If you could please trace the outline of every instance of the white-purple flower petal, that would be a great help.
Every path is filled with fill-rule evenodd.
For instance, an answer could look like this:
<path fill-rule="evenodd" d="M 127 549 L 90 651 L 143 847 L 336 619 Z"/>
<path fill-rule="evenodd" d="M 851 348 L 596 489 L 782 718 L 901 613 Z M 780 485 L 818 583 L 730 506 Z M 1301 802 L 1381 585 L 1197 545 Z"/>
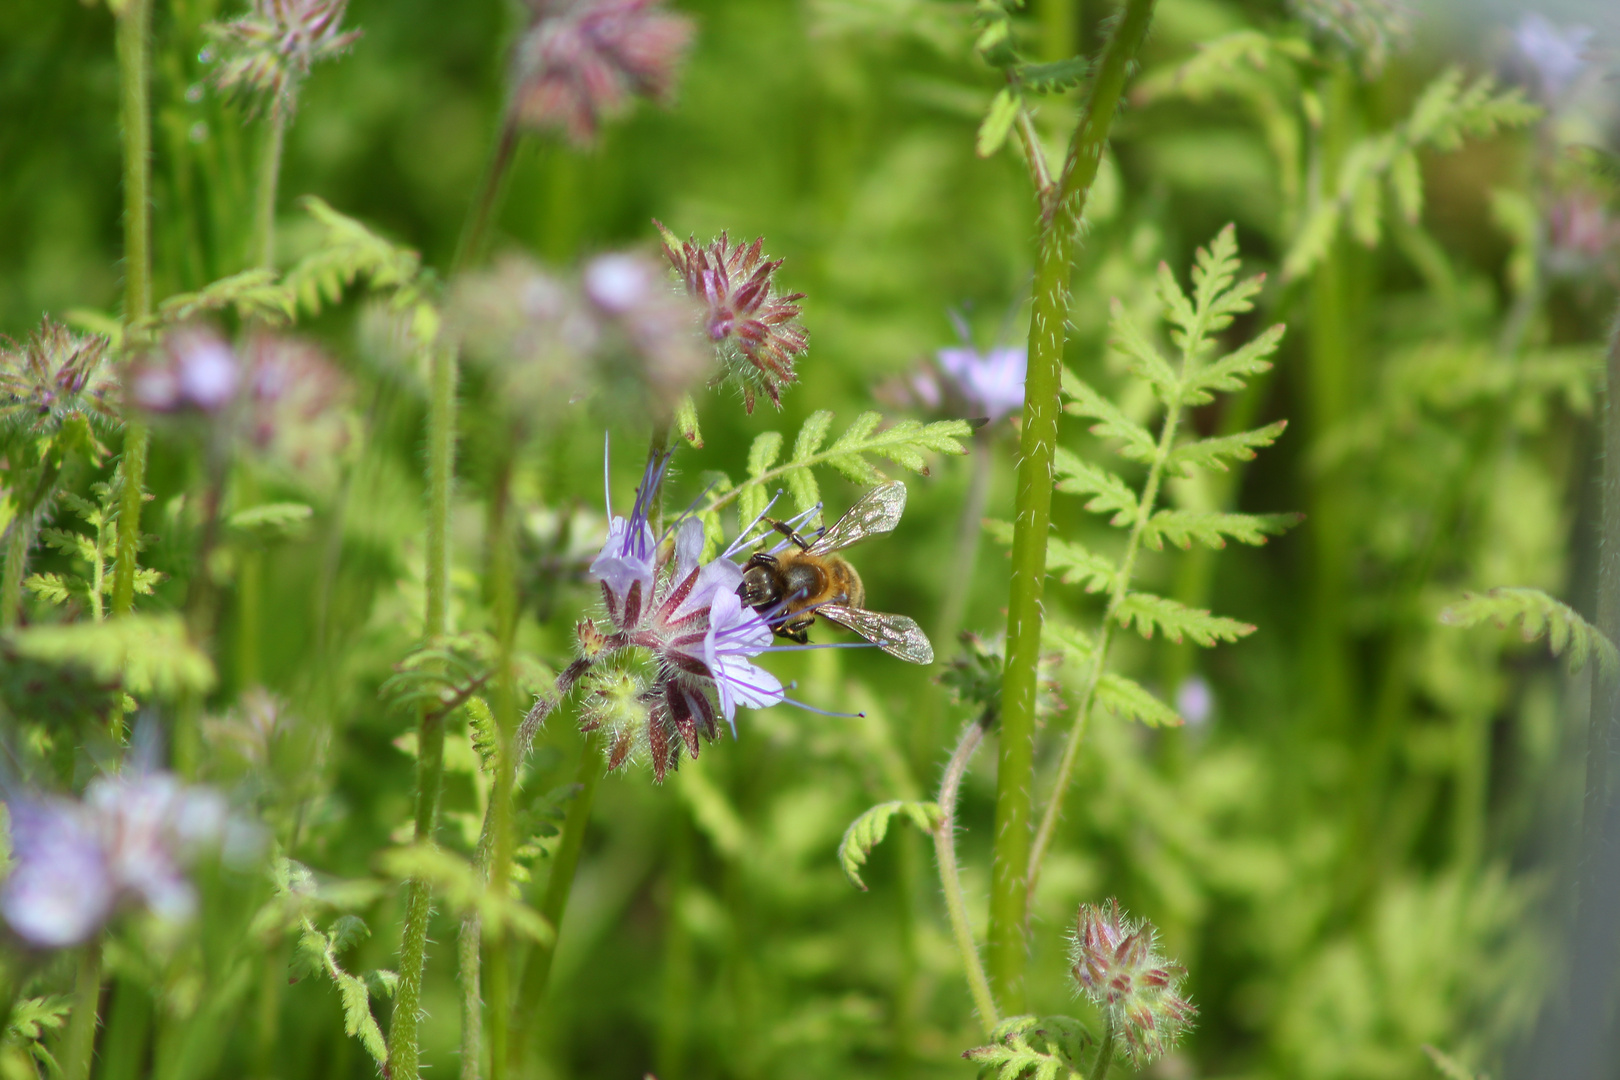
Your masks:
<path fill-rule="evenodd" d="M 781 703 L 784 697 L 783 685 L 773 674 L 751 662 L 750 658 L 771 646 L 772 634 L 768 624 L 752 609 L 745 608 L 734 592 L 719 591 L 714 594 L 709 613 L 709 628 L 704 640 L 704 657 L 717 689 L 722 713 L 735 734 L 735 711 L 739 706 L 758 709 Z"/>

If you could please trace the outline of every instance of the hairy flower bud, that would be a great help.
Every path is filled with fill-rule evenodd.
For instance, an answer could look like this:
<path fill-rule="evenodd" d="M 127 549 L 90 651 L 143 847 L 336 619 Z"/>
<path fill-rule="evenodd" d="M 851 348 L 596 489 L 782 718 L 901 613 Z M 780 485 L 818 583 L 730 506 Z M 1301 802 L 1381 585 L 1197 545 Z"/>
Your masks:
<path fill-rule="evenodd" d="M 1171 1048 L 1198 1010 L 1178 993 L 1185 969 L 1162 956 L 1155 948 L 1155 930 L 1151 924 L 1125 917 L 1114 898 L 1099 906 L 1081 905 L 1070 953 L 1073 975 L 1082 994 L 1105 1011 L 1118 1041 L 1139 1068 Z"/>
<path fill-rule="evenodd" d="M 114 377 L 107 359 L 109 340 L 99 335 L 76 336 L 48 317 L 23 343 L 0 337 L 0 433 L 8 429 L 55 429 L 74 415 L 101 422 L 116 419 L 113 393 Z"/>
<path fill-rule="evenodd" d="M 294 103 L 297 86 L 316 62 L 342 54 L 360 36 L 360 32 L 338 30 L 348 0 L 253 0 L 249 12 L 231 21 L 209 25 L 207 31 L 214 44 L 209 51 L 219 59 L 211 79 L 215 86 L 230 95 L 251 100 L 257 109 L 267 102 L 277 109 L 290 110 Z"/>
<path fill-rule="evenodd" d="M 726 233 L 707 245 L 699 245 L 692 237 L 683 242 L 656 218 L 654 222 L 662 237 L 666 256 L 685 284 L 688 294 L 702 306 L 703 329 L 725 366 L 722 378 L 732 378 L 742 387 L 746 409 L 752 413 L 756 391 L 763 393 L 779 408 L 782 389 L 795 380 L 794 360 L 808 348 L 808 334 L 798 320 L 803 293 L 780 295 L 775 292 L 773 278 L 783 260 L 768 260 L 763 252 L 763 237 L 750 244 L 731 243 Z"/>
<path fill-rule="evenodd" d="M 532 19 L 515 52 L 512 105 L 516 120 L 529 127 L 561 129 L 574 144 L 584 146 L 594 142 L 603 120 L 624 113 L 635 96 L 646 96 L 665 104 L 671 99 L 680 63 L 694 34 L 691 20 L 663 9 L 661 0 L 529 0 Z"/>

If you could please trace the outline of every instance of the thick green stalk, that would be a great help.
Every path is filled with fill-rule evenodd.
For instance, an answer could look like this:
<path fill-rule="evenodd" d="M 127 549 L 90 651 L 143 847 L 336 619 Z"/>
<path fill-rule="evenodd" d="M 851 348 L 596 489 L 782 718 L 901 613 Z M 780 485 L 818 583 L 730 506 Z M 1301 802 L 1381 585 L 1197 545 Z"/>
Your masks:
<path fill-rule="evenodd" d="M 255 255 L 257 267 L 273 270 L 275 265 L 275 214 L 286 128 L 286 109 L 279 95 L 272 103 L 255 197 Z"/>
<path fill-rule="evenodd" d="M 534 1018 L 545 996 L 549 975 L 592 807 L 595 791 L 602 774 L 602 732 L 590 732 L 585 739 L 575 780 L 578 790 L 569 807 L 558 844 L 551 861 L 551 871 L 539 912 L 556 933 L 552 940 L 535 944 L 525 968 L 512 1021 L 514 1031 L 524 1032 L 539 1026 Z M 513 1075 L 523 1075 L 522 1062 L 530 1040 L 521 1038 L 512 1041 Z"/>
<path fill-rule="evenodd" d="M 1150 24 L 1155 0 L 1128 0 L 1105 52 L 1092 91 L 1075 131 L 1040 240 L 1034 292 L 1017 487 L 1009 601 L 1007 661 L 1004 673 L 988 953 L 990 978 L 1001 1003 L 1012 1012 L 1023 1012 L 1023 975 L 1026 959 L 1027 872 L 1030 855 L 1036 683 L 1041 647 L 1041 611 L 1060 404 L 1059 397 L 1072 264 L 1082 214 L 1133 61 Z"/>
<path fill-rule="evenodd" d="M 1105 1014 L 1103 1035 L 1098 1047 L 1097 1055 L 1087 1080 L 1105 1080 L 1114 1055 L 1116 1038 L 1114 1016 L 1112 1010 L 1106 1010 Z"/>
<path fill-rule="evenodd" d="M 1035 5 L 1040 27 L 1039 55 L 1042 61 L 1053 62 L 1067 59 L 1079 52 L 1080 0 L 1041 0 Z"/>
<path fill-rule="evenodd" d="M 494 709 L 497 735 L 496 775 L 490 803 L 492 828 L 488 888 L 499 896 L 509 890 L 514 846 L 513 803 L 516 774 L 516 691 L 513 674 L 513 641 L 516 619 L 515 541 L 511 516 L 511 461 L 509 456 L 498 466 L 490 510 L 490 587 L 498 650 Z M 485 993 L 489 1006 L 489 1038 L 492 1080 L 503 1080 L 509 1074 L 510 948 L 505 931 L 485 935 Z"/>
<path fill-rule="evenodd" d="M 1093 659 L 1054 783 L 1054 787 L 1033 843 L 1027 873 L 1027 889 L 1033 894 L 1046 852 L 1053 838 L 1085 729 L 1106 664 L 1118 613 L 1128 594 L 1146 525 L 1153 514 L 1164 471 L 1178 432 L 1181 407 L 1179 401 L 1167 409 L 1154 457 L 1135 512 L 1135 518 L 1124 555 L 1112 585 Z M 1182 386 L 1186 381 L 1193 356 L 1184 350 L 1181 372 Z"/>
<path fill-rule="evenodd" d="M 1612 641 L 1620 642 L 1620 315 L 1616 316 L 1607 357 L 1607 390 L 1604 404 L 1602 485 L 1598 555 L 1597 627 Z M 1594 887 L 1595 868 L 1600 861 L 1595 855 L 1614 839 L 1601 834 L 1605 808 L 1612 797 L 1609 791 L 1617 714 L 1617 691 L 1615 679 L 1593 663 L 1582 829 L 1585 853 L 1580 909 L 1587 910 Z"/>
<path fill-rule="evenodd" d="M 981 1023 L 987 1035 L 999 1024 L 1000 1018 L 995 999 L 983 968 L 968 920 L 955 849 L 956 810 L 960 783 L 974 754 L 995 717 L 994 709 L 987 709 L 964 733 L 945 770 L 938 800 L 941 816 L 940 822 L 934 832 L 936 855 L 942 888 L 954 937 Z"/>
<path fill-rule="evenodd" d="M 149 201 L 151 148 L 148 87 L 150 63 L 148 51 L 152 0 L 126 0 L 117 28 L 124 169 L 125 294 L 123 322 L 126 352 L 138 346 L 135 324 L 150 314 L 152 304 Z M 111 609 L 115 617 L 132 611 L 148 435 L 144 424 L 132 419 L 126 427 L 123 460 L 124 488 L 121 501 Z"/>
<path fill-rule="evenodd" d="M 100 939 L 94 939 L 85 945 L 80 956 L 75 983 L 73 1004 L 64 1038 L 62 1080 L 89 1080 L 99 1015 L 102 953 Z"/>
<path fill-rule="evenodd" d="M 7 539 L 3 575 L 0 579 L 0 630 L 18 625 L 21 613 L 22 573 L 30 541 L 32 510 L 25 511 L 19 508 L 6 535 Z"/>

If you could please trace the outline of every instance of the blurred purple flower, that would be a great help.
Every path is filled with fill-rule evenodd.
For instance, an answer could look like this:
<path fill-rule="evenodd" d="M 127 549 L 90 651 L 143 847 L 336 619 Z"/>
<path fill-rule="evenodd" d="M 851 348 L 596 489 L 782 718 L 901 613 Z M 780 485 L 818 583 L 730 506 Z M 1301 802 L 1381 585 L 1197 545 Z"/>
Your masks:
<path fill-rule="evenodd" d="M 159 414 L 191 411 L 218 413 L 233 403 L 242 378 L 242 364 L 233 348 L 216 332 L 204 326 L 183 326 L 165 335 L 160 347 L 137 360 L 130 370 L 129 379 L 130 396 L 140 409 Z"/>
<path fill-rule="evenodd" d="M 1026 346 L 1000 346 L 981 352 L 973 343 L 970 329 L 960 312 L 949 312 L 962 344 L 938 349 L 931 361 L 924 361 L 911 373 L 892 379 L 876 389 L 879 397 L 902 407 L 919 407 L 932 411 L 947 409 L 964 412 L 969 416 L 986 418 L 992 423 L 1022 411 L 1027 364 Z"/>
<path fill-rule="evenodd" d="M 1193 727 L 1199 727 L 1208 721 L 1213 713 L 1215 701 L 1212 689 L 1201 676 L 1193 675 L 1183 680 L 1176 692 L 1176 710 L 1186 723 Z"/>
<path fill-rule="evenodd" d="M 595 140 L 604 119 L 624 113 L 633 96 L 646 96 L 667 104 L 672 95 L 679 65 L 694 35 L 691 20 L 662 8 L 661 0 L 528 0 L 532 19 L 516 49 L 512 109 L 517 120 L 526 126 L 561 128 L 575 145 L 589 145 Z"/>
<path fill-rule="evenodd" d="M 90 783 L 82 801 L 16 799 L 9 802 L 14 865 L 0 892 L 0 914 L 20 937 L 38 947 L 57 948 L 82 942 L 93 935 L 119 905 L 137 906 L 170 923 L 189 919 L 196 908 L 196 893 L 182 871 L 205 849 L 219 849 L 243 831 L 229 820 L 225 800 L 211 789 L 184 785 L 169 773 L 134 771 L 100 777 Z"/>
<path fill-rule="evenodd" d="M 1571 190 L 1560 195 L 1547 211 L 1547 261 L 1553 273 L 1571 277 L 1578 277 L 1606 263 L 1612 264 L 1620 247 L 1620 223 L 1610 214 L 1602 197 L 1588 190 Z"/>
<path fill-rule="evenodd" d="M 1550 103 L 1560 100 L 1587 67 L 1585 52 L 1593 36 L 1592 29 L 1579 26 L 1562 29 L 1538 12 L 1530 12 L 1521 17 L 1511 35 L 1517 57 L 1528 67 L 1543 101 Z"/>

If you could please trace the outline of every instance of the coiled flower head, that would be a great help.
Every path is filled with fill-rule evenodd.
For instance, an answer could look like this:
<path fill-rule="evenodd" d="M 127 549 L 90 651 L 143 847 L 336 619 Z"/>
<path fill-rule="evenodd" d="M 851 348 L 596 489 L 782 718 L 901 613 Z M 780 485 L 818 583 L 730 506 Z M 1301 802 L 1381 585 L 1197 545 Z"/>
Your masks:
<path fill-rule="evenodd" d="M 216 87 L 234 97 L 248 99 L 256 110 L 266 104 L 290 112 L 295 102 L 297 87 L 316 62 L 340 55 L 360 37 L 360 30 L 342 31 L 338 30 L 348 0 L 253 0 L 248 13 L 228 22 L 211 24 L 207 29 L 213 44 L 209 54 L 217 54 L 219 63 L 211 78 Z"/>
<path fill-rule="evenodd" d="M 663 9 L 661 0 L 529 0 L 531 23 L 516 48 L 512 108 L 517 121 L 528 127 L 561 129 L 575 145 L 586 146 L 595 141 L 603 120 L 625 112 L 634 96 L 647 96 L 667 105 L 672 96 L 680 63 L 694 35 L 691 20 Z"/>
<path fill-rule="evenodd" d="M 24 343 L 0 337 L 0 435 L 9 430 L 54 431 L 73 418 L 82 418 L 100 424 L 116 421 L 114 378 L 107 360 L 109 341 L 100 335 L 74 335 L 62 324 L 46 318 Z"/>
<path fill-rule="evenodd" d="M 1106 1013 L 1115 1036 L 1138 1068 L 1171 1049 L 1198 1010 L 1178 992 L 1186 970 L 1162 956 L 1155 948 L 1155 931 L 1152 924 L 1125 916 L 1113 898 L 1099 906 L 1081 905 L 1071 945 L 1071 971 L 1081 992 Z"/>
<path fill-rule="evenodd" d="M 779 408 L 782 388 L 795 381 L 794 360 L 808 348 L 808 334 L 798 320 L 803 293 L 779 295 L 772 280 L 783 259 L 768 260 L 763 252 L 763 237 L 748 244 L 730 242 L 727 232 L 705 246 L 690 238 L 683 242 L 655 218 L 668 259 L 685 284 L 687 292 L 702 306 L 703 329 L 717 350 L 724 366 L 722 377 L 736 379 L 743 391 L 746 410 L 753 412 L 756 391 L 763 393 Z"/>

